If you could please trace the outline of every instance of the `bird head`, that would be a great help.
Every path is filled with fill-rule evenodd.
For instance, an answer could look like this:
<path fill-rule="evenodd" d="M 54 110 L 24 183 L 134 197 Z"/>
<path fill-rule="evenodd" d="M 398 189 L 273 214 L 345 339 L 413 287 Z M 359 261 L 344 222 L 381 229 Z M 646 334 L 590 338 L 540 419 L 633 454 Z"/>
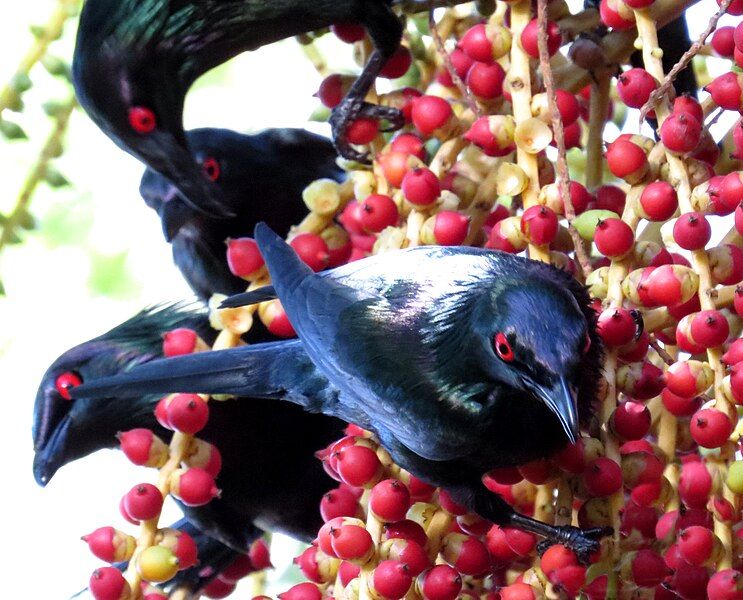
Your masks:
<path fill-rule="evenodd" d="M 160 15 L 120 14 L 122 10 L 138 12 L 127 3 L 114 0 L 86 3 L 82 11 L 72 68 L 74 84 L 80 104 L 99 128 L 119 146 L 174 183 L 190 207 L 216 218 L 230 216 L 218 189 L 205 175 L 202 167 L 192 156 L 182 124 L 184 98 L 193 78 L 181 76 L 182 59 L 176 54 L 158 56 L 155 40 L 168 21 L 158 19 Z"/>
<path fill-rule="evenodd" d="M 578 437 L 580 420 L 588 417 L 598 384 L 601 355 L 601 343 L 595 329 L 595 317 L 586 292 L 573 278 L 551 267 L 533 264 L 528 266 L 529 272 L 516 277 L 501 277 L 495 286 L 483 294 L 473 313 L 474 329 L 480 342 L 477 351 L 480 366 L 491 380 L 519 391 L 543 403 L 558 420 L 567 439 L 573 443 Z"/>
<path fill-rule="evenodd" d="M 126 365 L 134 365 L 141 361 L 141 357 L 103 341 L 94 340 L 80 345 L 66 352 L 55 361 L 44 374 L 36 395 L 32 430 L 35 453 L 33 467 L 34 477 L 39 485 L 46 486 L 57 471 L 66 464 L 102 449 L 115 447 L 117 443 L 116 433 L 135 427 L 154 427 L 156 423 L 152 412 L 154 407 L 138 398 L 73 399 L 70 391 L 88 379 L 116 374 Z"/>

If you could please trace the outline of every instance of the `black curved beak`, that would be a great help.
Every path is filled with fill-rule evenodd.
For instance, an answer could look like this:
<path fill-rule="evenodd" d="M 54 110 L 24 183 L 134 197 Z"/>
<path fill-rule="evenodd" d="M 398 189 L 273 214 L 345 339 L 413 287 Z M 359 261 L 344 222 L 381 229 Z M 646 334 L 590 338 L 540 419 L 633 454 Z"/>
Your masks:
<path fill-rule="evenodd" d="M 33 473 L 38 486 L 45 487 L 60 468 L 66 463 L 65 456 L 65 447 L 68 435 L 69 426 L 71 422 L 69 418 L 64 418 L 53 431 L 51 435 L 41 447 L 35 448 L 35 452 L 33 464 Z"/>
<path fill-rule="evenodd" d="M 579 436 L 579 424 L 576 395 L 577 395 L 568 382 L 564 377 L 560 377 L 556 383 L 551 387 L 546 387 L 524 379 L 524 383 L 541 399 L 558 418 L 565 434 L 571 443 L 575 443 Z"/>
<path fill-rule="evenodd" d="M 163 232 L 165 239 L 169 244 L 179 232 L 189 221 L 193 216 L 193 209 L 185 203 L 179 194 L 169 200 L 163 202 L 158 212 L 161 222 Z"/>

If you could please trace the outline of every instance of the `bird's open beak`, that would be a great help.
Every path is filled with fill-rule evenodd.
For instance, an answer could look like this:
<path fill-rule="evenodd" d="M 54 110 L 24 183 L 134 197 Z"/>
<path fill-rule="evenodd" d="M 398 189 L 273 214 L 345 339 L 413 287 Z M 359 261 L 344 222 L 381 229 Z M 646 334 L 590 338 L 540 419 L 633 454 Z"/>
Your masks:
<path fill-rule="evenodd" d="M 554 386 L 550 387 L 541 386 L 532 382 L 527 382 L 527 384 L 558 418 L 566 435 L 571 443 L 575 443 L 579 436 L 579 426 L 576 395 L 567 381 L 564 377 L 560 377 Z"/>

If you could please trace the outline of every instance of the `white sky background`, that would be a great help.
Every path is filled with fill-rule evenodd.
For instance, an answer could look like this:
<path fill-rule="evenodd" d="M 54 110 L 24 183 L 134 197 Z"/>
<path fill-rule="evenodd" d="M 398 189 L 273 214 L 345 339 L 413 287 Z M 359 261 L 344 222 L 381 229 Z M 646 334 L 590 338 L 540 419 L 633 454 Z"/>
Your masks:
<path fill-rule="evenodd" d="M 63 351 L 116 325 L 147 304 L 188 297 L 190 293 L 173 264 L 155 214 L 144 206 L 137 192 L 142 166 L 135 160 L 120 151 L 80 113 L 74 115 L 61 169 L 77 186 L 76 190 L 41 194 L 34 205 L 42 211 L 51 203 L 68 203 L 71 212 L 82 194 L 91 196 L 96 207 L 92 242 L 97 251 L 113 255 L 128 249 L 128 259 L 143 288 L 140 297 L 124 301 L 88 296 L 85 250 L 70 247 L 51 251 L 33 235 L 21 246 L 5 250 L 0 271 L 9 296 L 0 300 L 0 372 L 4 428 L 0 437 L 1 476 L 0 505 L 3 510 L 3 537 L 0 541 L 0 570 L 4 576 L 2 598 L 65 599 L 82 588 L 98 562 L 78 538 L 102 525 L 113 525 L 136 534 L 118 515 L 118 499 L 133 485 L 143 480 L 154 481 L 155 472 L 130 466 L 121 453 L 105 451 L 63 468 L 45 490 L 37 487 L 32 477 L 31 417 L 35 392 L 45 368 Z M 188 98 L 186 117 L 187 127 L 214 126 L 246 131 L 272 126 L 307 126 L 326 134 L 326 126 L 305 123 L 318 102 L 312 97 L 321 80 L 294 41 L 289 41 L 240 56 L 221 84 L 194 91 Z M 4 193 L 0 197 L 0 210 L 7 211 L 49 126 L 37 106 L 49 97 L 48 87 L 38 93 L 34 89 L 25 97 L 30 110 L 22 122 L 32 135 L 31 143 L 0 144 L 0 171 Z M 14 70 L 21 52 L 30 45 L 27 23 L 43 22 L 51 11 L 53 0 L 16 3 L 0 22 L 0 81 L 6 81 Z M 716 9 L 715 0 L 703 0 L 689 11 L 692 39 L 700 33 Z M 350 47 L 338 46 L 332 57 L 336 66 L 352 66 Z M 162 522 L 173 522 L 180 516 L 173 506 Z M 285 565 L 290 555 L 279 550 L 275 565 Z M 248 588 L 233 597 L 251 598 Z"/>

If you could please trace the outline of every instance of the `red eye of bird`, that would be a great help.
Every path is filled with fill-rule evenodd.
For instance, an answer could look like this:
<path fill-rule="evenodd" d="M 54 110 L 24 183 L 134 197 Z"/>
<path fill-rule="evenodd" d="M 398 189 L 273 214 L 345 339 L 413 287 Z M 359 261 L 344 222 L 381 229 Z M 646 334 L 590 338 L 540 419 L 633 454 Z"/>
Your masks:
<path fill-rule="evenodd" d="M 504 333 L 501 332 L 496 334 L 494 341 L 495 350 L 498 357 L 507 362 L 513 361 L 515 357 L 513 350 Z"/>
<path fill-rule="evenodd" d="M 217 181 L 221 174 L 221 170 L 219 162 L 214 157 L 209 157 L 204 160 L 202 164 L 204 171 L 209 179 L 213 181 Z"/>
<path fill-rule="evenodd" d="M 82 382 L 82 380 L 79 375 L 73 372 L 66 372 L 57 377 L 55 384 L 56 389 L 61 396 L 66 400 L 72 400 L 70 390 L 75 387 L 79 386 Z"/>
<path fill-rule="evenodd" d="M 141 106 L 134 106 L 129 109 L 128 116 L 129 122 L 133 130 L 140 134 L 149 134 L 157 127 L 157 121 L 154 112 L 149 108 Z"/>

